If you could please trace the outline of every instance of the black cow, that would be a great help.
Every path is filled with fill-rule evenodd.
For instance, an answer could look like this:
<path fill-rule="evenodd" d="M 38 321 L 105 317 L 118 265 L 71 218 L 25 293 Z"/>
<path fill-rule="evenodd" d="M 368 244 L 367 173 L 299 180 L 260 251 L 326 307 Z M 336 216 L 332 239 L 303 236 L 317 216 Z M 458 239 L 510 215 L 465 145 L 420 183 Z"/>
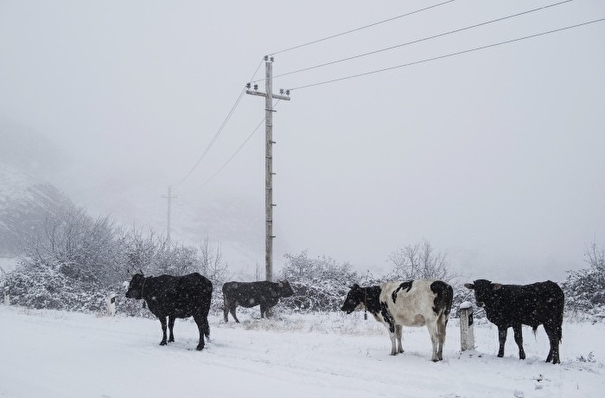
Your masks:
<path fill-rule="evenodd" d="M 262 281 L 250 282 L 235 282 L 233 281 L 225 283 L 222 288 L 224 299 L 224 320 L 228 323 L 228 313 L 230 312 L 236 322 L 239 323 L 236 313 L 236 308 L 238 305 L 246 308 L 250 308 L 260 304 L 261 319 L 263 318 L 269 309 L 276 305 L 280 297 L 291 297 L 294 293 L 288 281 L 277 282 Z"/>
<path fill-rule="evenodd" d="M 564 294 L 561 288 L 555 283 L 551 281 L 540 282 L 527 285 L 504 285 L 482 279 L 464 285 L 469 289 L 474 290 L 477 305 L 485 308 L 488 320 L 497 326 L 499 334 L 499 348 L 498 357 L 503 357 L 508 327 L 513 327 L 515 341 L 519 348 L 519 359 L 525 359 L 525 353 L 523 348 L 522 325 L 527 325 L 532 327 L 535 334 L 538 326 L 542 324 L 548 336 L 550 343 L 550 349 L 545 362 L 560 363 L 559 352 L 559 347 L 562 337 L 562 327 L 564 303 Z"/>
<path fill-rule="evenodd" d="M 204 335 L 209 339 L 210 331 L 208 317 L 211 302 L 212 282 L 198 273 L 194 273 L 183 276 L 162 275 L 157 277 L 144 277 L 143 273 L 133 274 L 126 296 L 127 298 L 144 299 L 150 311 L 160 320 L 163 333 L 163 338 L 159 345 L 165 345 L 169 342 L 174 342 L 173 326 L 176 318 L 185 318 L 193 316 L 199 330 L 199 342 L 196 349 L 201 351 L 204 347 Z M 168 318 L 168 327 L 171 334 L 167 340 L 167 323 L 166 318 Z"/>

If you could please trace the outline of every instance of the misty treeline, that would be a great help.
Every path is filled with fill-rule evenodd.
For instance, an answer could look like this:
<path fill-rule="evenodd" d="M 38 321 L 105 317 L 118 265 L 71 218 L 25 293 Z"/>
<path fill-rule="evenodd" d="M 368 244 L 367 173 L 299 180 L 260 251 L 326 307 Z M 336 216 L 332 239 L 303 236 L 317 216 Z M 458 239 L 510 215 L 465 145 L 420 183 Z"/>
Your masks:
<path fill-rule="evenodd" d="M 361 274 L 353 270 L 352 264 L 346 262 L 341 264 L 329 257 L 323 256 L 315 258 L 309 258 L 306 250 L 298 255 L 286 255 L 286 260 L 281 277 L 289 280 L 296 291 L 297 295 L 284 301 L 284 305 L 296 311 L 338 311 L 351 286 L 356 283 L 363 286 L 376 285 L 391 280 L 407 280 L 425 278 L 432 278 L 444 280 L 458 287 L 454 281 L 458 275 L 451 272 L 445 254 L 435 250 L 428 241 L 424 240 L 417 244 L 398 249 L 389 255 L 389 261 L 393 268 L 385 275 L 377 276 L 369 272 Z M 460 291 L 456 296 L 455 307 L 470 297 L 468 290 L 456 289 Z"/>
<path fill-rule="evenodd" d="M 119 312 L 135 315 L 148 315 L 139 302 L 123 298 L 124 282 L 130 280 L 131 273 L 141 271 L 147 275 L 201 273 L 212 281 L 214 288 L 211 311 L 221 312 L 223 304 L 221 287 L 230 275 L 219 244 L 211 244 L 208 234 L 202 238 L 197 247 L 179 244 L 152 230 L 126 229 L 118 225 L 109 217 L 91 217 L 84 209 L 67 202 L 37 220 L 35 225 L 20 234 L 22 253 L 19 267 L 14 271 L 0 275 L 0 290 L 10 295 L 12 303 L 26 307 L 99 312 L 105 311 L 107 297 L 115 292 Z M 451 270 L 446 254 L 438 251 L 425 239 L 419 243 L 399 248 L 389 255 L 390 270 L 385 275 L 374 275 L 369 272 L 359 274 L 349 262 L 339 263 L 328 256 L 310 257 L 306 250 L 297 255 L 287 254 L 281 271 L 277 277 L 289 280 L 295 291 L 295 296 L 281 300 L 281 310 L 303 312 L 338 311 L 350 287 L 356 283 L 363 286 L 374 285 L 390 280 L 408 280 L 422 278 L 435 278 L 449 282 L 455 289 L 453 317 L 461 301 L 473 301 L 471 292 L 462 286 L 466 279 Z M 585 260 L 589 267 L 578 271 L 569 271 L 566 279 L 562 284 L 566 297 L 567 312 L 587 314 L 601 319 L 605 318 L 605 251 L 594 243 L 585 249 Z"/>
<path fill-rule="evenodd" d="M 125 229 L 106 216 L 94 218 L 87 214 L 85 210 L 70 203 L 65 203 L 42 218 L 26 233 L 22 233 L 20 245 L 22 251 L 19 268 L 0 277 L 2 287 L 10 296 L 13 303 L 27 307 L 92 311 L 104 310 L 107 297 L 113 292 L 117 298 L 119 305 L 130 312 L 138 312 L 139 305 L 123 298 L 124 282 L 130 280 L 132 273 L 141 271 L 148 276 L 164 274 L 181 275 L 193 272 L 199 272 L 209 278 L 215 286 L 221 286 L 226 276 L 227 266 L 222 256 L 220 245 L 212 245 L 207 234 L 197 247 L 187 246 L 168 240 L 165 236 L 150 230 L 145 231 L 135 228 Z"/>

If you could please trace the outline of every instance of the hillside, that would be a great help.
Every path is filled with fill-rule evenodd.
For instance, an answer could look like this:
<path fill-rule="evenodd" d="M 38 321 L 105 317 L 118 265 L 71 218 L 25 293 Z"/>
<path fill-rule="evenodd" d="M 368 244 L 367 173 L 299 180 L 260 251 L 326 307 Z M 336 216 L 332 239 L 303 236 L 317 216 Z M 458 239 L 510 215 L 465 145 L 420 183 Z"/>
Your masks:
<path fill-rule="evenodd" d="M 22 170 L 0 163 L 0 257 L 14 257 L 21 254 L 21 247 L 23 240 L 27 238 L 31 230 L 44 220 L 47 214 L 56 212 L 61 206 L 72 203 L 66 196 L 53 185 L 34 176 Z"/>

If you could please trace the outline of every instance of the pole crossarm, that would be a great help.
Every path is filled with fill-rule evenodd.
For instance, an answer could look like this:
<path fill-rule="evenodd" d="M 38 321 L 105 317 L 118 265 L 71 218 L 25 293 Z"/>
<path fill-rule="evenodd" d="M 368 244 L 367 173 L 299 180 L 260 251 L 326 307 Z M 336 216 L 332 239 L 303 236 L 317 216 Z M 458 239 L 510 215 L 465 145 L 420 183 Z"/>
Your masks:
<path fill-rule="evenodd" d="M 254 95 L 263 97 L 267 98 L 267 94 L 263 92 L 252 90 L 246 90 L 246 94 Z M 276 99 L 289 101 L 291 97 L 284 95 L 276 94 L 272 94 L 271 98 Z"/>

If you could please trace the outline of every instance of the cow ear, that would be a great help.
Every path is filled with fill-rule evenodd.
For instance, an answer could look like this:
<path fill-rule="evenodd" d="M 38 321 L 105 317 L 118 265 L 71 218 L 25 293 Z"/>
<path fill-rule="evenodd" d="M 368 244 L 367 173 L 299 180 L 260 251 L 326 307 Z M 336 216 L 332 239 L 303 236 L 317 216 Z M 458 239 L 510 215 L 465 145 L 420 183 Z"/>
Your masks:
<path fill-rule="evenodd" d="M 502 284 L 497 283 L 493 283 L 495 284 L 492 284 L 494 292 L 495 291 L 496 291 L 502 288 Z"/>
<path fill-rule="evenodd" d="M 475 286 L 473 285 L 475 284 L 468 283 L 464 284 L 465 287 L 471 290 L 474 290 Z"/>

